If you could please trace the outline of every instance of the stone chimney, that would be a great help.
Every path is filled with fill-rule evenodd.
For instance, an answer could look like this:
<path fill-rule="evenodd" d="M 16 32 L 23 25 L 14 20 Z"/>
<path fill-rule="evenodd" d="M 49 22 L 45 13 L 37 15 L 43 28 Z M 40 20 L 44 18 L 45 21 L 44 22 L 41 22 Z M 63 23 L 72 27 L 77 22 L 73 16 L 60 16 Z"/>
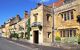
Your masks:
<path fill-rule="evenodd" d="M 28 11 L 25 11 L 24 14 L 24 19 L 27 19 L 28 17 Z"/>
<path fill-rule="evenodd" d="M 41 3 L 37 3 L 37 5 L 38 7 L 42 5 Z"/>
<path fill-rule="evenodd" d="M 16 17 L 17 18 L 21 17 L 17 14 Z"/>
<path fill-rule="evenodd" d="M 18 23 L 21 19 L 20 15 L 17 14 L 16 17 L 15 21 L 16 19 Z"/>

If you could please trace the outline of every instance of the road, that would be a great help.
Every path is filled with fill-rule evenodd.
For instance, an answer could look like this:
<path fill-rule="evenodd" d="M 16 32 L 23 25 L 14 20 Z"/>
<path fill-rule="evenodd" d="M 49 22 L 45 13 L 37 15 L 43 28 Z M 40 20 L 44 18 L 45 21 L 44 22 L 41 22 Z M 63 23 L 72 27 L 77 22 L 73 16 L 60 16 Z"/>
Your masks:
<path fill-rule="evenodd" d="M 54 47 L 44 46 L 32 44 L 27 43 L 23 42 L 19 42 L 15 41 L 14 42 L 3 38 L 0 38 L 0 50 L 66 50 L 66 49 Z M 76 50 L 80 50 L 80 49 L 76 49 Z"/>
<path fill-rule="evenodd" d="M 27 45 L 22 45 L 8 40 L 3 38 L 0 38 L 0 50 L 63 50 L 65 49 L 56 48 L 43 46 L 35 45 L 30 45 L 30 47 L 28 43 L 28 45 L 26 44 Z M 25 44 L 25 43 L 24 42 L 24 44 Z"/>
<path fill-rule="evenodd" d="M 24 47 L 15 43 L 13 43 L 5 39 L 1 38 L 0 39 L 0 50 L 32 50 L 26 46 L 27 47 Z"/>

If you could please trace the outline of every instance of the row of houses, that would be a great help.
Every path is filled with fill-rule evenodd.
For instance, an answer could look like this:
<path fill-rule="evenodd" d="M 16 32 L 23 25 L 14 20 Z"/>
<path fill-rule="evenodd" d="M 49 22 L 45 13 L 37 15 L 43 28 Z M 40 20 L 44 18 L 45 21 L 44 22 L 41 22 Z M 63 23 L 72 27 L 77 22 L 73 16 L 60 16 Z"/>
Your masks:
<path fill-rule="evenodd" d="M 12 34 L 17 33 L 15 34 L 19 34 L 19 37 L 23 38 L 27 38 L 27 32 L 28 24 L 31 23 L 27 21 L 29 21 L 29 16 L 27 11 L 25 11 L 24 14 L 24 18 L 22 19 L 19 15 L 15 15 L 17 16 L 11 18 L 5 22 L 4 21 L 4 25 L 1 25 L 2 33 L 3 38 L 4 37 L 11 38 Z"/>
<path fill-rule="evenodd" d="M 25 38 L 29 39 L 31 43 L 35 43 L 39 44 L 48 43 L 58 42 L 65 43 L 76 43 L 74 44 L 80 43 L 80 38 L 79 40 L 80 36 L 80 2 L 79 4 L 80 0 L 59 0 L 59 1 L 51 5 L 38 4 L 37 7 L 31 10 L 30 14 L 29 16 L 26 10 L 24 14 L 24 19 L 21 20 L 21 19 L 18 14 L 16 17 L 12 18 L 12 20 L 10 19 L 5 23 L 6 24 L 2 26 L 3 37 L 7 37 L 9 38 L 11 34 L 11 33 L 15 33 L 19 34 L 19 37 Z"/>

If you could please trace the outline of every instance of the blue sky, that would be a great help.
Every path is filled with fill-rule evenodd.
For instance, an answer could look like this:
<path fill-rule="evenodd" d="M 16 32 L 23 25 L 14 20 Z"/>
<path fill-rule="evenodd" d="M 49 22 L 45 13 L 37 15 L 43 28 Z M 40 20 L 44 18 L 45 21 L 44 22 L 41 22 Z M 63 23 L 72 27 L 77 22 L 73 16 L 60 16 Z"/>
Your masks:
<path fill-rule="evenodd" d="M 31 9 L 36 7 L 36 3 L 40 3 L 39 2 L 41 3 L 42 2 L 47 5 L 48 4 L 50 4 L 57 1 L 58 0 L 0 0 L 0 25 L 1 25 L 10 18 L 16 16 L 16 14 L 19 14 L 23 19 L 24 12 L 26 9 L 29 13 Z"/>

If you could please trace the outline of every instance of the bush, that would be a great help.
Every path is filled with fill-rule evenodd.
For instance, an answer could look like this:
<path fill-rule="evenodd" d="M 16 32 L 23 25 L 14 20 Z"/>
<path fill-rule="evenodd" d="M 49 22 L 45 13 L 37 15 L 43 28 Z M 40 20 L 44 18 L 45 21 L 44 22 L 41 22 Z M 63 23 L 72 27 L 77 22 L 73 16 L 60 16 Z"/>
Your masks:
<path fill-rule="evenodd" d="M 37 27 L 41 30 L 42 30 L 42 26 L 40 25 Z"/>
<path fill-rule="evenodd" d="M 10 37 L 11 38 L 15 37 L 13 38 L 19 38 L 17 33 L 13 33 L 15 34 L 11 34 Z"/>
<path fill-rule="evenodd" d="M 61 38 L 57 36 L 55 39 L 57 41 L 61 41 Z"/>
<path fill-rule="evenodd" d="M 78 36 L 78 44 L 80 44 L 80 33 Z"/>

